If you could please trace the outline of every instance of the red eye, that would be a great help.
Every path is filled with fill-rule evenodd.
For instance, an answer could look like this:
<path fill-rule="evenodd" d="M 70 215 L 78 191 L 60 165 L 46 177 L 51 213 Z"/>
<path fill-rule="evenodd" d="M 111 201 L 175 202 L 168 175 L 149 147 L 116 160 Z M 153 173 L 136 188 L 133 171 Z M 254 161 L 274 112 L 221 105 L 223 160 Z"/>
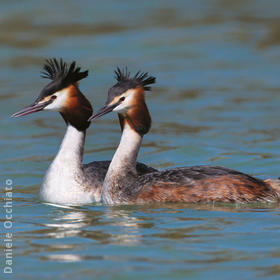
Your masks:
<path fill-rule="evenodd" d="M 121 102 L 125 100 L 125 97 L 121 97 L 119 100 L 119 102 Z"/>
<path fill-rule="evenodd" d="M 51 95 L 51 100 L 54 100 L 58 97 L 54 95 L 52 97 Z"/>

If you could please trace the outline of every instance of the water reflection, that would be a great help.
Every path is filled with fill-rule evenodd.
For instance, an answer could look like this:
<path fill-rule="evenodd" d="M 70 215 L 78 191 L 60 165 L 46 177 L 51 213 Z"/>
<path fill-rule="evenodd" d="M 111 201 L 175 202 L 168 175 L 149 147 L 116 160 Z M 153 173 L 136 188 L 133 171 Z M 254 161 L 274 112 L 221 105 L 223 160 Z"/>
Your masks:
<path fill-rule="evenodd" d="M 266 49 L 270 47 L 276 46 L 280 44 L 280 19 L 278 18 L 269 23 L 268 21 L 268 24 L 266 26 L 268 33 L 258 44 L 258 48 L 261 49 Z"/>
<path fill-rule="evenodd" d="M 120 32 L 126 29 L 121 25 L 115 23 L 105 22 L 107 23 L 95 24 L 72 23 L 68 24 L 49 24 L 45 25 L 41 24 L 40 25 L 36 24 L 32 21 L 33 17 L 31 16 L 22 15 L 20 16 L 3 19 L 1 21 L 1 25 L 3 29 L 9 30 L 9 32 L 2 32 L 0 36 L 0 43 L 3 45 L 7 45 L 11 47 L 24 48 L 40 48 L 45 47 L 58 37 L 73 36 L 84 36 L 102 34 Z M 10 62 L 14 65 L 21 65 L 22 60 L 17 61 L 13 60 Z M 22 36 L 23 33 L 29 33 L 30 37 Z M 38 58 L 36 61 L 32 58 L 34 62 L 38 62 Z"/>
<path fill-rule="evenodd" d="M 78 209 L 74 207 L 69 207 L 59 206 L 60 211 L 53 218 L 50 222 L 43 224 L 44 228 L 39 232 L 45 234 L 45 238 L 55 238 L 59 239 L 67 237 L 81 237 L 93 240 L 104 244 L 108 243 L 117 244 L 134 244 L 139 241 L 137 236 L 138 232 L 139 224 L 142 220 L 136 217 L 132 216 L 130 212 L 126 210 L 112 207 L 103 212 L 94 210 L 89 212 L 85 209 Z M 116 229 L 113 233 L 109 234 L 106 231 L 100 230 L 100 227 L 106 226 L 107 224 Z M 141 223 L 139 227 L 143 227 Z M 58 205 L 51 205 L 56 207 Z"/>
<path fill-rule="evenodd" d="M 199 133 L 207 130 L 211 128 L 210 127 L 204 126 L 193 126 L 189 125 L 181 124 L 177 122 L 164 122 L 164 123 L 159 126 L 160 127 L 153 128 L 153 131 L 157 132 L 155 133 L 166 134 L 170 134 L 180 135 L 194 133 Z"/>
<path fill-rule="evenodd" d="M 72 212 L 61 215 L 59 215 L 59 217 L 53 219 L 53 223 L 48 223 L 44 224 L 45 227 L 53 229 L 53 231 L 47 233 L 47 237 L 62 238 L 76 236 L 81 233 L 81 228 L 86 226 L 88 223 L 86 218 L 87 218 L 86 214 L 84 212 L 80 212 L 74 211 L 76 212 Z"/>
<path fill-rule="evenodd" d="M 224 204 L 219 204 L 208 204 L 202 205 L 190 204 L 150 205 L 137 206 L 133 207 L 127 206 L 108 207 L 102 211 L 96 211 L 94 208 L 89 210 L 85 209 L 79 209 L 75 207 L 59 208 L 61 210 L 55 210 L 56 214 L 48 223 L 42 224 L 45 227 L 37 232 L 36 230 L 31 233 L 46 235 L 44 238 L 51 238 L 62 239 L 68 237 L 83 237 L 100 243 L 107 244 L 134 245 L 142 242 L 143 236 L 140 232 L 144 229 L 150 229 L 155 227 L 155 222 L 156 216 L 168 215 L 175 216 L 171 219 L 176 219 L 179 221 L 192 224 L 196 221 L 200 224 L 193 226 L 181 227 L 177 228 L 173 226 L 172 230 L 164 227 L 157 233 L 151 235 L 151 237 L 174 239 L 183 239 L 197 236 L 194 232 L 203 231 L 218 231 L 220 226 L 231 225 L 233 221 L 228 221 L 224 218 L 220 218 L 216 219 L 216 226 L 204 224 L 207 221 L 199 217 L 196 218 L 181 216 L 187 209 L 193 209 L 203 211 L 219 211 L 236 213 L 242 211 L 248 211 L 248 205 Z M 252 211 L 256 211 L 258 206 L 260 210 L 266 208 L 269 209 L 275 207 L 275 204 L 252 204 Z M 153 216 L 149 218 L 142 215 L 139 216 L 138 213 L 146 213 Z M 111 228 L 110 233 L 108 233 L 106 226 Z"/>

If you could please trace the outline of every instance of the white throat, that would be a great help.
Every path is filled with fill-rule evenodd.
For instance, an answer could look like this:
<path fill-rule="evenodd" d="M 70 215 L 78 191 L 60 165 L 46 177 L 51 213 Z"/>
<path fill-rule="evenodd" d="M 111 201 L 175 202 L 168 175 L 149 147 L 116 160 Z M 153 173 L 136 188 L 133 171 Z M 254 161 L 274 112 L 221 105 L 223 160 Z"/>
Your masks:
<path fill-rule="evenodd" d="M 81 168 L 84 149 L 85 137 L 85 131 L 80 131 L 71 125 L 67 125 L 67 130 L 62 142 L 59 150 L 53 162 L 53 164 L 57 162 L 57 163 L 62 162 L 72 169 L 74 169 Z"/>
<path fill-rule="evenodd" d="M 40 195 L 43 200 L 61 204 L 72 204 L 72 205 L 91 202 L 89 194 L 85 192 L 82 185 L 84 176 L 82 165 L 85 137 L 85 131 L 79 131 L 74 127 L 68 124 L 67 130 L 59 150 L 55 158 L 51 164 L 46 174 L 40 190 Z"/>
<path fill-rule="evenodd" d="M 122 186 L 122 180 L 128 172 L 132 172 L 136 175 L 136 165 L 137 157 L 142 141 L 142 137 L 136 132 L 126 123 L 124 127 L 120 143 L 114 155 L 105 177 L 102 189 L 102 202 L 109 204 L 117 203 L 111 196 L 112 192 L 114 192 L 114 188 Z"/>

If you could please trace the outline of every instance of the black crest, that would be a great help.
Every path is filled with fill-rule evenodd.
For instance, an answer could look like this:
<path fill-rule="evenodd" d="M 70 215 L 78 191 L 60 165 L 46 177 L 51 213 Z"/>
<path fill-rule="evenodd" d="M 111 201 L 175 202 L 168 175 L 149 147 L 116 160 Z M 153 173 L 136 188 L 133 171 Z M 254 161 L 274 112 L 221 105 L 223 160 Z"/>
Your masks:
<path fill-rule="evenodd" d="M 128 72 L 127 67 L 122 70 L 118 67 L 115 71 L 115 77 L 117 81 L 117 82 L 113 87 L 109 89 L 108 96 L 106 104 L 108 104 L 117 96 L 119 96 L 126 91 L 130 89 L 134 89 L 140 86 L 144 88 L 143 89 L 148 91 L 151 90 L 150 84 L 154 84 L 156 82 L 156 78 L 152 76 L 151 76 L 146 72 L 142 72 L 138 71 L 134 76 L 130 76 L 130 72 Z"/>
<path fill-rule="evenodd" d="M 52 81 L 44 87 L 35 102 L 38 102 L 45 97 L 65 88 L 71 84 L 73 84 L 84 78 L 88 76 L 88 71 L 80 72 L 81 68 L 76 66 L 76 62 L 74 61 L 68 66 L 62 59 L 58 60 L 54 58 L 52 59 L 47 59 L 43 67 L 43 71 L 41 73 L 41 77 L 46 78 Z"/>
<path fill-rule="evenodd" d="M 81 68 L 80 67 L 76 67 L 76 62 L 74 61 L 70 64 L 70 68 L 61 58 L 58 62 L 58 60 L 54 58 L 52 59 L 47 59 L 45 65 L 43 66 L 43 70 L 41 73 L 41 77 L 53 80 L 53 81 L 57 80 L 61 80 L 65 85 L 69 84 L 74 83 L 88 76 L 88 71 L 80 72 Z"/>
<path fill-rule="evenodd" d="M 142 86 L 145 90 L 149 91 L 151 88 L 151 87 L 147 85 L 153 84 L 156 82 L 156 78 L 152 76 L 149 76 L 148 72 L 143 72 L 139 71 L 132 77 L 130 77 L 130 71 L 129 73 L 126 66 L 122 71 L 118 66 L 117 69 L 115 71 L 115 77 L 117 81 L 121 84 L 127 83 L 134 87 L 138 86 Z"/>

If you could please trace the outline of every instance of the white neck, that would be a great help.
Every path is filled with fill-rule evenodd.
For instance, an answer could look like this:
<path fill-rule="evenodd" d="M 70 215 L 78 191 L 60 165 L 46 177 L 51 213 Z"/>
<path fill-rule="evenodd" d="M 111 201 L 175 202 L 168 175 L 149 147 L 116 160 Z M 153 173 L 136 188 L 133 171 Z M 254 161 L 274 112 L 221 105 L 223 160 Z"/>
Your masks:
<path fill-rule="evenodd" d="M 67 130 L 59 150 L 55 158 L 51 164 L 45 176 L 43 183 L 41 187 L 40 194 L 43 200 L 61 204 L 68 204 L 68 202 L 74 204 L 84 200 L 84 204 L 90 202 L 90 195 L 84 192 L 83 185 L 84 173 L 82 163 L 85 138 L 85 131 L 79 131 L 74 127 L 68 124 Z"/>
<path fill-rule="evenodd" d="M 108 204 L 113 204 L 117 202 L 112 196 L 111 193 L 116 193 L 115 189 L 117 186 L 118 190 L 126 183 L 122 180 L 124 179 L 128 173 L 136 175 L 136 163 L 137 157 L 142 141 L 142 137 L 136 132 L 126 123 L 124 127 L 120 143 L 114 155 L 109 167 L 103 184 L 102 191 L 102 201 Z"/>
<path fill-rule="evenodd" d="M 81 169 L 84 149 L 85 137 L 85 131 L 80 131 L 78 130 L 74 127 L 68 124 L 67 129 L 59 150 L 52 164 L 59 163 L 61 162 L 66 166 L 77 169 Z"/>

